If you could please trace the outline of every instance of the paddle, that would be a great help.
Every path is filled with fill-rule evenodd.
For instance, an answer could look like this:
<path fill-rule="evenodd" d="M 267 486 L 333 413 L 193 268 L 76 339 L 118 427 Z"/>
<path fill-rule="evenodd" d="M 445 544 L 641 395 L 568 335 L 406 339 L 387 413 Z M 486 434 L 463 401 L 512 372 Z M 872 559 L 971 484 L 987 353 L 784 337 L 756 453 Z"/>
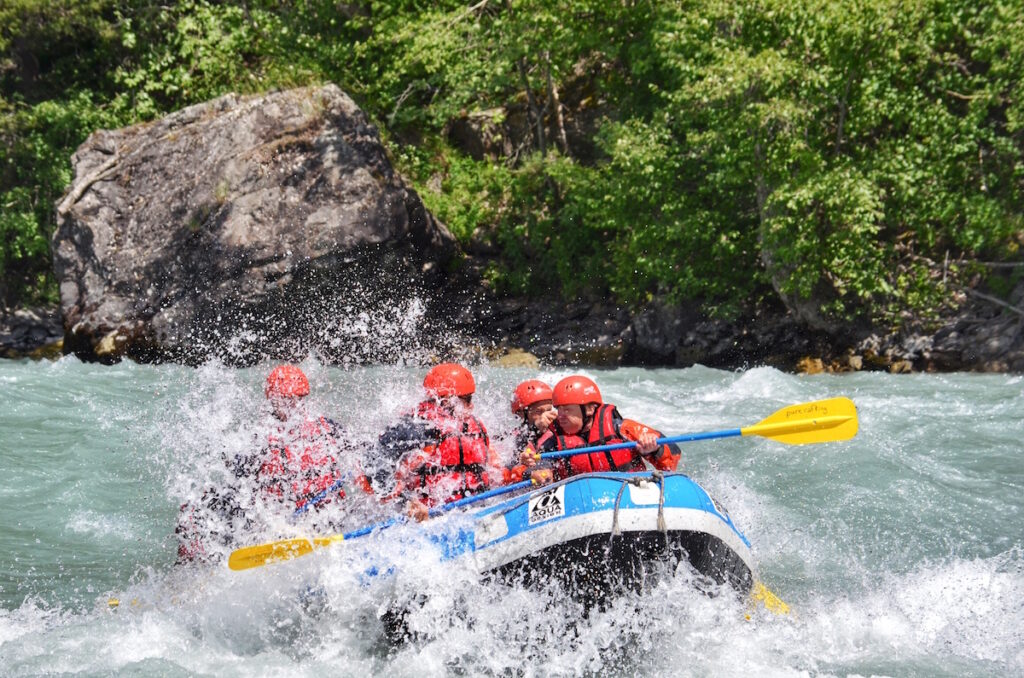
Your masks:
<path fill-rule="evenodd" d="M 240 548 L 231 553 L 228 560 L 229 569 L 238 571 L 262 566 L 271 562 L 290 559 L 309 554 L 315 549 L 368 534 L 376 530 L 384 529 L 398 523 L 403 523 L 406 519 L 403 515 L 382 522 L 366 526 L 353 531 L 327 537 L 319 537 L 311 539 L 303 537 L 282 540 L 269 543 Z M 494 497 L 528 488 L 533 484 L 528 480 L 514 484 L 500 487 L 431 509 L 428 515 L 435 517 L 453 509 L 479 502 Z"/>
<path fill-rule="evenodd" d="M 787 444 L 795 445 L 846 440 L 852 438 L 858 431 L 856 407 L 849 398 L 841 397 L 786 406 L 753 426 L 712 432 L 698 433 L 659 438 L 656 442 L 660 445 L 710 439 L 755 435 L 768 438 Z M 540 459 L 550 459 L 611 450 L 635 447 L 638 443 L 630 441 L 621 443 L 548 452 L 540 455 Z"/>
<path fill-rule="evenodd" d="M 769 611 L 780 616 L 790 614 L 790 607 L 760 581 L 755 581 L 750 593 L 750 599 L 751 607 L 755 607 L 759 604 L 764 606 Z M 750 619 L 749 613 L 745 618 Z"/>
<path fill-rule="evenodd" d="M 711 439 L 755 435 L 795 445 L 847 440 L 855 436 L 858 429 L 856 407 L 849 398 L 841 397 L 786 406 L 756 424 L 748 427 L 659 438 L 658 445 Z M 790 614 L 789 606 L 759 581 L 752 591 L 752 602 L 761 604 L 771 612 L 781 615 Z M 636 442 L 622 443 L 542 453 L 540 459 L 549 459 L 637 446 Z"/>

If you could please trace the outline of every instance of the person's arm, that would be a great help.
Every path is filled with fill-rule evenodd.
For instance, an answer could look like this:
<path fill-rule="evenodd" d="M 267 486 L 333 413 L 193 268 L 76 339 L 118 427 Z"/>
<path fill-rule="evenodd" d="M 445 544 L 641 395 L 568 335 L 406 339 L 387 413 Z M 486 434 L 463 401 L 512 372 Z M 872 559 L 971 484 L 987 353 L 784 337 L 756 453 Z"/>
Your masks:
<path fill-rule="evenodd" d="M 501 485 L 507 485 L 520 482 L 528 478 L 529 467 L 533 465 L 532 459 L 530 464 L 516 463 L 505 465 L 498 454 L 493 448 L 489 448 L 488 463 L 490 477 L 495 478 L 501 477 Z M 520 460 L 526 454 L 525 450 L 520 454 Z M 532 452 L 532 447 L 528 445 L 527 446 Z"/>
<path fill-rule="evenodd" d="M 532 448 L 534 455 L 535 462 L 528 466 L 530 480 L 536 485 L 545 485 L 566 476 L 566 465 L 563 460 L 540 460 L 540 455 L 546 452 L 554 451 L 557 447 L 557 442 L 554 435 L 542 436 Z"/>
<path fill-rule="evenodd" d="M 390 497 L 398 500 L 400 505 L 404 505 L 401 511 L 418 522 L 429 519 L 429 502 L 426 494 L 421 491 L 419 469 L 427 463 L 428 457 L 426 450 L 419 449 L 404 456 L 397 465 L 395 472 L 396 487 Z"/>
<path fill-rule="evenodd" d="M 677 445 L 658 445 L 656 441 L 663 436 L 660 432 L 636 421 L 624 418 L 618 428 L 624 439 L 638 442 L 637 452 L 656 468 L 663 471 L 673 471 L 677 468 L 681 454 Z"/>
<path fill-rule="evenodd" d="M 517 456 L 503 471 L 505 485 L 520 482 L 526 479 L 530 468 L 536 464 L 538 460 L 537 453 L 527 435 L 521 430 L 517 430 L 515 437 L 515 448 Z"/>

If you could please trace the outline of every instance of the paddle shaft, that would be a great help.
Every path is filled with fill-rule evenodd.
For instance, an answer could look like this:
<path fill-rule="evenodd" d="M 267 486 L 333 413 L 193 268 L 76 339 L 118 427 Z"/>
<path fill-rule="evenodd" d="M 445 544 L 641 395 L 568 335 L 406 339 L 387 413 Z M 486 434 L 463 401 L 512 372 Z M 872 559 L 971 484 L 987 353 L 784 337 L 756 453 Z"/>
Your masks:
<path fill-rule="evenodd" d="M 447 511 L 487 499 L 494 496 L 498 496 L 520 489 L 524 489 L 530 485 L 530 481 L 524 481 L 517 484 L 499 487 L 477 495 L 473 495 L 456 501 L 445 504 L 440 507 L 432 509 L 430 515 L 435 516 Z M 292 514 L 292 518 L 297 518 L 321 501 L 327 496 L 340 489 L 344 482 L 344 478 L 337 481 L 329 487 L 311 498 Z M 355 536 L 359 536 L 381 527 L 389 526 L 394 521 L 387 521 L 387 524 L 372 525 L 356 531 L 361 534 Z"/>
<path fill-rule="evenodd" d="M 429 511 L 430 517 L 435 517 L 453 509 L 479 502 L 487 499 L 530 487 L 532 482 L 527 480 L 515 484 L 496 488 L 482 493 L 444 504 Z M 342 535 L 344 540 L 366 535 L 376 530 L 384 529 L 393 525 L 406 522 L 406 516 L 397 516 L 382 522 L 365 526 Z M 331 488 L 324 492 L 329 493 Z M 303 508 L 309 505 L 308 502 Z M 296 515 L 302 510 L 301 508 Z"/>
<path fill-rule="evenodd" d="M 450 510 L 485 500 L 493 497 L 502 495 L 531 487 L 532 481 L 526 480 L 511 485 L 503 486 L 475 495 L 451 502 L 430 510 L 429 515 L 434 517 Z"/>
<path fill-rule="evenodd" d="M 660 438 L 656 441 L 658 445 L 662 445 L 683 442 L 741 436 L 743 429 L 737 428 L 722 431 L 688 434 Z M 627 442 L 590 447 L 569 449 L 544 453 L 540 455 L 540 459 L 549 459 L 565 457 L 580 454 L 593 453 L 634 447 L 638 444 L 632 440 Z"/>
<path fill-rule="evenodd" d="M 659 445 L 723 438 L 756 435 L 791 444 L 847 439 L 855 434 L 857 429 L 857 419 L 854 404 L 845 397 L 785 407 L 756 425 L 718 431 L 686 434 L 659 438 L 655 441 Z M 551 459 L 635 447 L 635 440 L 620 443 L 548 452 L 541 454 L 540 459 Z"/>

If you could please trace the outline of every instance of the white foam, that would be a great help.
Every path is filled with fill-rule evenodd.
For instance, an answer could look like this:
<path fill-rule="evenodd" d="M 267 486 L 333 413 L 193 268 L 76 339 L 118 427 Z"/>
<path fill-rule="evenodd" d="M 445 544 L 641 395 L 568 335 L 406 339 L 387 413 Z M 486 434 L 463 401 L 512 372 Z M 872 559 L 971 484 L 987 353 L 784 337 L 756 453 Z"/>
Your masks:
<path fill-rule="evenodd" d="M 91 510 L 76 511 L 70 518 L 66 527 L 72 531 L 81 534 L 86 534 L 98 537 L 116 536 L 126 539 L 133 539 L 132 530 L 132 520 L 126 516 L 112 515 L 103 515 Z"/>

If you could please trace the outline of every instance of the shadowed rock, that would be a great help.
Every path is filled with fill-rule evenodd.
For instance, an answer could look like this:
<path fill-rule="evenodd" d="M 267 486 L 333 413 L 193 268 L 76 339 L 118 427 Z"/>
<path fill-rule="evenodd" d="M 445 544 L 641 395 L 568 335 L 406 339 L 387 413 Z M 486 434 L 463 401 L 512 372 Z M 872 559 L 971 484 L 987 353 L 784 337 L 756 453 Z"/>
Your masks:
<path fill-rule="evenodd" d="M 400 309 L 421 294 L 428 298 L 444 283 L 443 266 L 456 252 L 455 240 L 393 171 L 375 129 L 351 99 L 334 85 L 247 97 L 230 95 L 180 111 L 156 122 L 92 134 L 73 156 L 75 179 L 57 208 L 58 226 L 53 240 L 54 266 L 60 289 L 66 351 L 87 359 L 200 362 L 214 356 L 233 364 L 247 364 L 267 357 L 294 358 L 313 350 L 337 360 L 362 347 L 362 339 L 344 328 L 370 320 L 378 308 Z M 393 346 L 386 350 L 407 352 L 410 346 Z M 360 353 L 359 360 L 382 357 Z M 417 311 L 428 319 L 430 307 Z"/>

